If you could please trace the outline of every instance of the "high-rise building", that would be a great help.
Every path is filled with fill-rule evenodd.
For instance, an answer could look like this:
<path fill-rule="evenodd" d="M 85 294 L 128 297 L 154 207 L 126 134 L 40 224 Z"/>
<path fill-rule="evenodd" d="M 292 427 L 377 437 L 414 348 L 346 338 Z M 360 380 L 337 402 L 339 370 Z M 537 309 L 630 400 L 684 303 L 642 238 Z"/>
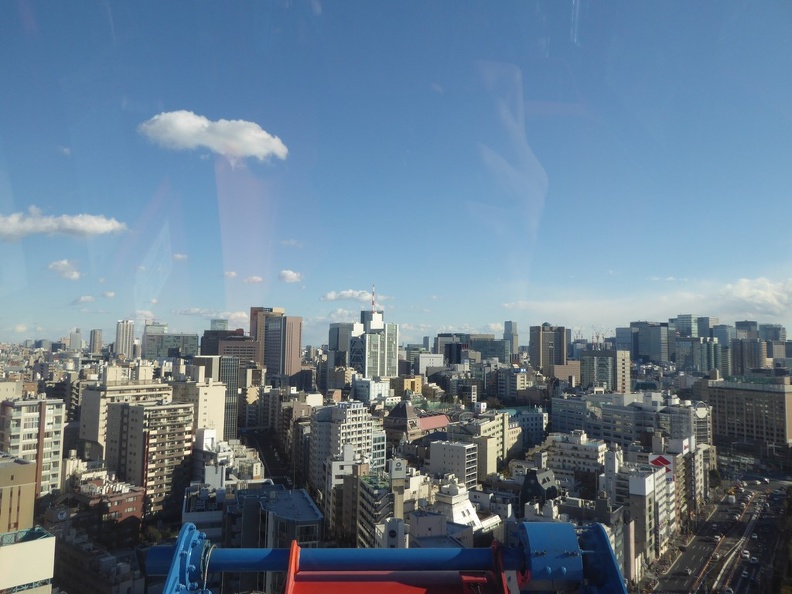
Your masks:
<path fill-rule="evenodd" d="M 637 338 L 634 359 L 659 364 L 664 364 L 669 362 L 669 323 L 639 321 L 630 323 L 630 327 L 637 333 Z"/>
<path fill-rule="evenodd" d="M 211 319 L 210 322 L 210 330 L 215 331 L 228 330 L 228 319 Z"/>
<path fill-rule="evenodd" d="M 380 377 L 387 378 L 398 376 L 398 325 L 393 323 L 385 323 L 382 311 L 364 310 L 361 314 L 361 322 L 355 324 L 350 342 L 349 359 L 349 366 L 353 367 L 366 378 Z"/>
<path fill-rule="evenodd" d="M 759 338 L 764 341 L 778 341 L 785 342 L 787 339 L 787 335 L 785 327 L 780 324 L 759 324 L 758 330 L 759 332 Z"/>
<path fill-rule="evenodd" d="M 47 495 L 60 488 L 63 436 L 65 424 L 65 409 L 63 400 L 48 399 L 43 394 L 38 398 L 10 399 L 0 402 L 0 451 L 36 464 L 36 497 Z"/>
<path fill-rule="evenodd" d="M 266 369 L 266 378 L 272 383 L 281 385 L 289 383 L 289 378 L 299 372 L 301 368 L 302 317 L 286 316 L 284 308 L 273 308 L 251 307 L 250 320 L 250 335 L 259 345 L 258 363 Z"/>
<path fill-rule="evenodd" d="M 126 358 L 132 358 L 134 351 L 134 321 L 130 320 L 119 320 L 116 326 L 116 333 L 114 351 L 116 356 L 122 356 Z"/>
<path fill-rule="evenodd" d="M 102 337 L 102 329 L 93 329 L 90 331 L 89 350 L 91 354 L 96 354 L 101 352 L 103 346 Z"/>
<path fill-rule="evenodd" d="M 353 448 L 352 455 L 354 459 L 362 458 L 369 461 L 372 472 L 385 469 L 385 431 L 379 427 L 363 403 L 356 401 L 345 401 L 332 406 L 323 407 L 315 410 L 311 419 L 310 462 L 309 482 L 314 489 L 324 492 L 326 484 L 325 472 L 327 468 L 328 459 L 343 456 L 344 446 L 349 445 Z"/>
<path fill-rule="evenodd" d="M 78 351 L 82 350 L 82 336 L 80 328 L 75 328 L 75 330 L 70 333 L 69 342 L 69 349 L 73 351 Z"/>
<path fill-rule="evenodd" d="M 567 346 L 566 329 L 562 326 L 553 326 L 545 322 L 542 326 L 530 326 L 529 358 L 531 366 L 538 371 L 553 365 L 565 365 L 567 361 Z"/>
<path fill-rule="evenodd" d="M 107 418 L 108 433 L 107 450 L 107 461 L 109 469 L 114 470 L 120 479 L 145 488 L 146 494 L 144 514 L 150 517 L 170 506 L 171 510 L 179 508 L 185 488 L 189 485 L 191 469 L 190 465 L 193 437 L 193 407 L 192 403 L 127 402 L 109 404 Z"/>
<path fill-rule="evenodd" d="M 744 320 L 735 322 L 736 334 L 736 339 L 750 339 L 754 340 L 759 338 L 759 327 L 758 322 L 754 321 Z"/>
<path fill-rule="evenodd" d="M 630 362 L 629 351 L 623 350 L 589 350 L 582 352 L 580 357 L 581 379 L 581 388 L 586 389 L 593 387 L 602 387 L 608 392 L 627 393 L 630 389 Z"/>
<path fill-rule="evenodd" d="M 505 321 L 504 326 L 503 339 L 509 342 L 512 356 L 517 355 L 519 346 L 518 341 L 518 333 L 517 322 L 511 321 Z"/>
<path fill-rule="evenodd" d="M 767 366 L 767 343 L 756 338 L 752 339 L 736 339 L 731 341 L 731 371 L 734 376 L 742 376 L 751 372 L 751 370 L 763 368 Z"/>
<path fill-rule="evenodd" d="M 83 391 L 80 418 L 80 439 L 86 443 L 87 457 L 94 459 L 104 459 L 108 436 L 107 415 L 108 405 L 112 403 L 125 402 L 133 403 L 151 401 L 160 401 L 169 402 L 172 396 L 172 388 L 153 379 L 153 366 L 143 365 L 135 368 L 135 373 L 130 376 L 130 369 L 121 367 L 108 367 L 104 369 L 99 380 L 86 386 Z"/>

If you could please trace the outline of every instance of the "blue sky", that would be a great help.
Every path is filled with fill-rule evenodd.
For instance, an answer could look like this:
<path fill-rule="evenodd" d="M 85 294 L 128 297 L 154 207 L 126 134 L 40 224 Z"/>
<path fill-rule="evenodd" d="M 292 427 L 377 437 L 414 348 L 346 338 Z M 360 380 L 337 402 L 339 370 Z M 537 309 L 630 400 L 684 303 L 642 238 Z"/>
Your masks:
<path fill-rule="evenodd" d="M 388 320 L 400 323 L 403 342 L 449 330 L 501 332 L 503 320 L 516 320 L 527 340 L 528 326 L 549 322 L 579 329 L 584 335 L 643 319 L 663 321 L 681 312 L 792 325 L 792 235 L 788 228 L 792 193 L 792 6 L 787 3 L 689 2 L 456 2 L 87 2 L 68 4 L 21 0 L 0 4 L 0 275 L 0 341 L 62 337 L 73 328 L 103 328 L 111 341 L 117 319 L 158 319 L 173 331 L 202 332 L 212 317 L 229 317 L 232 327 L 247 327 L 249 306 L 285 307 L 288 314 L 304 316 L 304 343 L 322 344 L 331 321 L 351 321 L 370 303 L 372 285 Z"/>

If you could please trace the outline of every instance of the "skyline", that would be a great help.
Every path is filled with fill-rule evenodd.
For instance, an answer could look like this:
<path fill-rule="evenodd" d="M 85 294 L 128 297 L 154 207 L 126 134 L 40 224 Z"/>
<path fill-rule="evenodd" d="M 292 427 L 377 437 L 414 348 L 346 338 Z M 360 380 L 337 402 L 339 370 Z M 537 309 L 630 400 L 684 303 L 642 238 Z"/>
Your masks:
<path fill-rule="evenodd" d="M 229 318 L 229 327 L 247 328 L 249 306 L 281 307 L 304 319 L 303 344 L 323 344 L 333 321 L 356 321 L 371 299 L 371 284 L 387 320 L 399 324 L 402 344 L 450 331 L 501 333 L 504 320 L 515 320 L 521 330 L 547 322 L 592 333 L 592 327 L 613 328 L 638 320 L 663 321 L 685 312 L 719 317 L 722 324 L 747 319 L 792 327 L 792 237 L 781 223 L 792 181 L 792 81 L 789 77 L 792 14 L 784 6 L 688 5 L 589 7 L 576 18 L 564 3 L 504 5 L 398 3 L 329 5 L 318 1 L 230 7 L 114 3 L 64 8 L 35 1 L 0 6 L 0 48 L 9 59 L 0 64 L 0 323 L 0 342 L 67 336 L 71 328 L 102 329 L 108 341 L 118 319 L 134 319 L 138 336 L 145 318 L 167 323 L 171 332 L 202 333 L 213 317 Z"/>

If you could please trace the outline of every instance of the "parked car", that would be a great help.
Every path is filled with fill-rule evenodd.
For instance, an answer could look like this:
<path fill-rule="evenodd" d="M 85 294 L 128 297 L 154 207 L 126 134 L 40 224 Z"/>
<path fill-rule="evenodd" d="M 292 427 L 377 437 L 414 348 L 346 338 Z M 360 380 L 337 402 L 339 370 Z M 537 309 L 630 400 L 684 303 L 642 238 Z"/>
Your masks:
<path fill-rule="evenodd" d="M 742 558 L 746 559 L 750 559 L 750 551 L 749 551 L 746 549 L 744 549 L 741 554 Z"/>

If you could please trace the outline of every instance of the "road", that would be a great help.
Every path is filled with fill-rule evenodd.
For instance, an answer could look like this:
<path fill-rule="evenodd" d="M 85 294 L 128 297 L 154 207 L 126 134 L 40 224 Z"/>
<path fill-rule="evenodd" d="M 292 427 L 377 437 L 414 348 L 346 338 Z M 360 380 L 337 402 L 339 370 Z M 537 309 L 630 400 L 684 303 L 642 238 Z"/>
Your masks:
<path fill-rule="evenodd" d="M 773 552 L 779 536 L 777 523 L 779 503 L 785 495 L 773 495 L 773 491 L 780 488 L 785 490 L 792 482 L 774 480 L 769 484 L 747 485 L 743 495 L 745 506 L 742 510 L 739 504 L 727 504 L 724 499 L 691 540 L 665 575 L 659 576 L 656 593 L 675 593 L 710 592 L 716 585 L 722 593 L 730 587 L 735 594 L 746 594 L 764 592 L 769 579 Z M 721 535 L 720 542 L 715 542 L 715 535 Z"/>

